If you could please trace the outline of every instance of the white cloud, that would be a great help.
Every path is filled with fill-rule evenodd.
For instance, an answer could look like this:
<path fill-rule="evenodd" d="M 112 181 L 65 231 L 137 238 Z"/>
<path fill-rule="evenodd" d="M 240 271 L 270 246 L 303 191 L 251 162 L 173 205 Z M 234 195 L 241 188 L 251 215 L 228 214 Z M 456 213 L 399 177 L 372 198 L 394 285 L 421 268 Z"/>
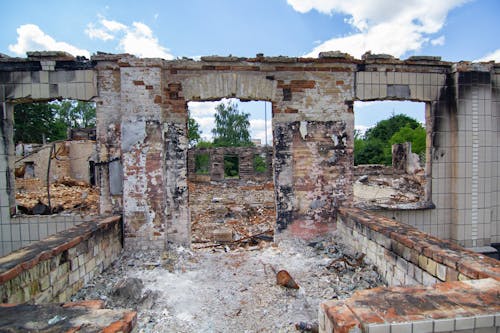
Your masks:
<path fill-rule="evenodd" d="M 100 39 L 104 41 L 112 40 L 119 37 L 119 50 L 122 52 L 129 53 L 141 57 L 156 57 L 169 60 L 174 58 L 167 48 L 160 45 L 158 38 L 154 36 L 153 31 L 146 24 L 139 22 L 133 22 L 131 27 L 117 21 L 111 20 L 107 20 L 104 16 L 99 16 L 99 25 L 97 28 L 93 23 L 89 23 L 85 31 L 88 36 L 93 39 Z"/>
<path fill-rule="evenodd" d="M 92 39 L 99 39 L 105 41 L 109 40 L 113 40 L 115 37 L 111 34 L 105 31 L 104 29 L 96 28 L 94 24 L 90 22 L 85 30 L 85 33 Z"/>
<path fill-rule="evenodd" d="M 134 21 L 132 29 L 128 29 L 124 37 L 120 41 L 120 46 L 125 52 L 133 54 L 140 57 L 157 57 L 165 59 L 173 59 L 174 55 L 170 54 L 168 49 L 160 45 L 158 39 L 153 36 L 153 32 L 147 25 Z"/>
<path fill-rule="evenodd" d="M 127 30 L 127 26 L 123 24 L 113 20 L 108 20 L 101 16 L 100 18 L 100 22 L 103 26 L 103 27 L 112 32 L 115 32 L 123 30 L 125 31 Z"/>
<path fill-rule="evenodd" d="M 410 1 L 388 0 L 286 0 L 298 12 L 305 13 L 313 9 L 325 14 L 331 14 L 335 12 L 347 15 L 346 23 L 350 24 L 354 30 L 354 34 L 331 39 L 314 48 L 307 56 L 315 57 L 320 52 L 324 51 L 339 50 L 349 53 L 358 58 L 367 51 L 374 53 L 387 53 L 399 57 L 409 51 L 417 51 L 426 43 L 431 42 L 432 34 L 436 33 L 443 27 L 447 15 L 450 10 L 464 3 L 469 0 L 416 0 Z M 444 39 L 439 38 L 433 39 L 435 43 L 444 43 Z"/>
<path fill-rule="evenodd" d="M 500 63 L 500 49 L 498 49 L 494 51 L 479 59 L 473 61 L 476 62 L 485 62 L 492 61 L 492 60 L 498 63 Z"/>
<path fill-rule="evenodd" d="M 436 46 L 441 46 L 445 44 L 445 36 L 441 36 L 432 40 L 431 41 L 431 45 Z"/>
<path fill-rule="evenodd" d="M 18 37 L 17 39 L 17 43 L 8 46 L 9 50 L 19 56 L 24 56 L 27 51 L 64 51 L 76 56 L 81 56 L 90 57 L 89 51 L 77 48 L 77 47 L 67 43 L 57 41 L 52 37 L 43 32 L 37 25 L 31 24 L 26 24 L 20 26 L 17 30 Z"/>
<path fill-rule="evenodd" d="M 219 103 L 220 105 L 221 101 L 215 101 L 213 102 L 189 102 L 188 104 L 188 108 L 192 117 L 196 117 L 201 118 L 210 116 L 214 117 L 213 116 L 215 112 L 215 108 Z M 226 100 L 224 100 L 225 104 Z"/>

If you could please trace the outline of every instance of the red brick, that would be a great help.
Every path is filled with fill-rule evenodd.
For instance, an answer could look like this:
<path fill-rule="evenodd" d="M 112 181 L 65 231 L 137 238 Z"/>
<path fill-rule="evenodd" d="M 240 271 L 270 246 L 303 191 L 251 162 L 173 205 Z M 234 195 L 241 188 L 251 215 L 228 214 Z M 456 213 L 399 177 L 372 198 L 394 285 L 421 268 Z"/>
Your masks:
<path fill-rule="evenodd" d="M 361 324 L 349 308 L 341 302 L 338 303 L 340 304 L 328 307 L 323 307 L 325 312 L 327 316 L 333 323 L 334 331 L 340 333 L 347 333 L 351 330 L 356 327 L 361 328 Z"/>
<path fill-rule="evenodd" d="M 2 284 L 14 278 L 20 274 L 23 270 L 21 266 L 22 265 L 17 265 L 9 270 L 0 274 L 0 284 Z"/>
<path fill-rule="evenodd" d="M 298 113 L 298 109 L 293 108 L 289 108 L 289 107 L 285 109 L 284 113 L 288 113 L 289 114 L 294 113 Z"/>
<path fill-rule="evenodd" d="M 81 300 L 83 301 L 69 302 L 65 303 L 61 306 L 64 308 L 78 308 L 78 307 L 90 309 L 104 309 L 104 301 L 100 300 Z"/>
<path fill-rule="evenodd" d="M 53 249 L 52 252 L 54 256 L 67 250 L 74 247 L 83 241 L 83 237 L 81 236 L 77 236 L 69 241 Z"/>

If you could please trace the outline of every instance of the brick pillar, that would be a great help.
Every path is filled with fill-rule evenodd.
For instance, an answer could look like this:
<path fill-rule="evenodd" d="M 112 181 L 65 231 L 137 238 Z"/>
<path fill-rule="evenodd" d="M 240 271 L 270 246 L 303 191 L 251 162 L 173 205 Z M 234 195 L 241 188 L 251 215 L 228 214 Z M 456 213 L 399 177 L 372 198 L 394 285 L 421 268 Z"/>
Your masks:
<path fill-rule="evenodd" d="M 246 180 L 253 179 L 255 174 L 253 166 L 254 148 L 240 148 L 235 150 L 239 157 L 239 173 L 240 179 Z"/>
<path fill-rule="evenodd" d="M 336 212 L 341 205 L 348 205 L 352 199 L 353 157 L 352 148 L 348 148 L 350 143 L 348 139 L 348 127 L 345 121 L 297 121 L 288 123 L 283 123 L 275 125 L 275 187 L 277 202 L 277 215 L 278 231 L 286 230 L 296 237 L 307 238 L 333 230 L 335 224 Z"/>
<path fill-rule="evenodd" d="M 189 202 L 187 180 L 187 155 L 188 149 L 187 128 L 185 123 L 179 123 L 171 122 L 164 125 L 165 151 L 165 173 L 166 177 L 165 188 L 166 207 L 167 213 L 166 217 L 167 229 L 167 242 L 189 246 L 191 241 L 191 224 L 189 212 Z"/>
<path fill-rule="evenodd" d="M 222 148 L 216 148 L 211 150 L 211 154 L 210 163 L 211 163 L 210 170 L 210 176 L 211 180 L 216 181 L 224 180 L 224 149 Z"/>

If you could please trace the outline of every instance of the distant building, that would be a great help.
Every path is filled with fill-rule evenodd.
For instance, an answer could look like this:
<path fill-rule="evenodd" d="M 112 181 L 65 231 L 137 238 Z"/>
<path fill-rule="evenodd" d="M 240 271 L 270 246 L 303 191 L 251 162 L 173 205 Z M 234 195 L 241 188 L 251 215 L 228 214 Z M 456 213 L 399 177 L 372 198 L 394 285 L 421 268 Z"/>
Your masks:
<path fill-rule="evenodd" d="M 261 139 L 251 139 L 251 142 L 256 146 L 262 146 L 262 144 Z"/>

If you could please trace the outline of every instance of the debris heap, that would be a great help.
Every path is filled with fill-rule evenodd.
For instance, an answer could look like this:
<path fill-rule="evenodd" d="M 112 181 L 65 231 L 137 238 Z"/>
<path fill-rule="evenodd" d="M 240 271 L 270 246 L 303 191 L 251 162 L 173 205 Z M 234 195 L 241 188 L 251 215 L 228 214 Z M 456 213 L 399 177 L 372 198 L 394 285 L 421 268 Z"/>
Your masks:
<path fill-rule="evenodd" d="M 51 184 L 49 193 L 46 186 L 40 186 L 39 188 L 28 191 L 20 189 L 16 194 L 16 204 L 20 213 L 29 214 L 40 214 L 42 215 L 63 212 L 76 212 L 88 215 L 98 213 L 99 189 L 90 185 L 89 183 L 72 179 L 67 176 Z M 50 208 L 49 206 L 48 197 L 50 194 Z"/>

